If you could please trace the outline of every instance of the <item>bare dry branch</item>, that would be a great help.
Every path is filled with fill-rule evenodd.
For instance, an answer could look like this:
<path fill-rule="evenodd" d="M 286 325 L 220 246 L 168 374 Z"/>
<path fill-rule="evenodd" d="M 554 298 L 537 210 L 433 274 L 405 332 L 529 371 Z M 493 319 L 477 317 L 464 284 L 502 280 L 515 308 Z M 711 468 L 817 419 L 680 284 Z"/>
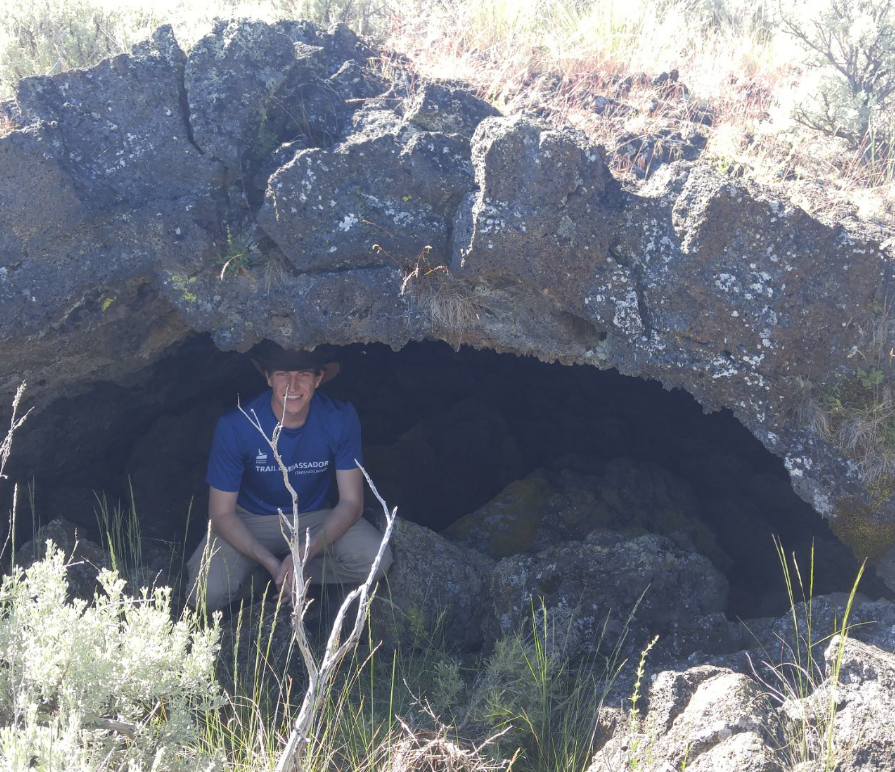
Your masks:
<path fill-rule="evenodd" d="M 278 440 L 284 425 L 285 415 L 278 420 L 271 437 L 267 437 L 256 414 L 248 414 L 239 404 L 239 409 L 266 440 L 281 471 L 292 501 L 292 524 L 288 535 L 284 533 L 290 545 L 294 570 L 292 586 L 292 613 L 293 635 L 304 662 L 309 683 L 293 728 L 276 766 L 276 772 L 302 772 L 303 760 L 310 749 L 319 708 L 326 698 L 335 676 L 342 662 L 359 641 L 372 599 L 371 590 L 393 530 L 397 508 L 390 511 L 364 467 L 355 461 L 375 496 L 382 506 L 387 521 L 377 554 L 363 583 L 346 595 L 337 613 L 319 665 L 313 654 L 304 621 L 310 603 L 307 593 L 310 581 L 305 576 L 306 548 L 310 541 L 310 532 L 305 532 L 304 549 L 299 535 L 298 496 L 288 477 L 288 469 L 277 448 Z M 348 636 L 342 641 L 342 633 L 348 610 L 354 601 L 358 601 L 354 622 Z M 282 520 L 285 516 L 282 510 L 278 510 Z"/>
<path fill-rule="evenodd" d="M 303 620 L 307 602 L 299 585 L 307 586 L 307 582 L 296 581 L 293 602 L 293 633 L 306 664 L 309 684 L 293 729 L 276 767 L 276 772 L 302 772 L 302 760 L 309 749 L 314 735 L 314 726 L 319 708 L 326 698 L 336 673 L 347 654 L 358 644 L 372 598 L 371 589 L 392 533 L 397 511 L 396 507 L 389 512 L 387 505 L 364 468 L 359 462 L 355 461 L 375 496 L 382 506 L 386 520 L 386 525 L 376 557 L 371 566 L 365 582 L 347 594 L 338 611 L 325 647 L 323 658 L 318 669 L 311 652 Z M 353 626 L 347 637 L 342 641 L 342 630 L 348 610 L 356 599 L 358 603 Z M 297 539 L 292 539 L 293 556 L 298 549 Z"/>
<path fill-rule="evenodd" d="M 19 386 L 13 399 L 10 425 L 6 435 L 0 445 L 0 480 L 6 479 L 4 472 L 6 464 L 11 453 L 13 436 L 16 431 L 25 421 L 31 413 L 31 408 L 22 417 L 17 417 L 18 410 L 27 384 L 23 382 Z M 3 543 L 0 547 L 0 556 L 4 555 L 8 546 L 13 543 L 18 500 L 18 485 L 13 485 L 13 492 L 12 507 L 9 513 L 9 526 Z"/>

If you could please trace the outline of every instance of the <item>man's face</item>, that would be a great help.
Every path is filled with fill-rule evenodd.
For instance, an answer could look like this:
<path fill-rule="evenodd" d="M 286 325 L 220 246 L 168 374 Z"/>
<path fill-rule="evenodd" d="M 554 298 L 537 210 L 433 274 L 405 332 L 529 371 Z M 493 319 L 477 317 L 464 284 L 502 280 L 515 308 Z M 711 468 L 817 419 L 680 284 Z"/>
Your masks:
<path fill-rule="evenodd" d="M 323 376 L 323 371 L 309 370 L 287 371 L 276 370 L 267 374 L 267 381 L 272 390 L 271 405 L 276 417 L 281 420 L 287 428 L 296 428 L 303 425 L 309 412 L 311 399 Z"/>

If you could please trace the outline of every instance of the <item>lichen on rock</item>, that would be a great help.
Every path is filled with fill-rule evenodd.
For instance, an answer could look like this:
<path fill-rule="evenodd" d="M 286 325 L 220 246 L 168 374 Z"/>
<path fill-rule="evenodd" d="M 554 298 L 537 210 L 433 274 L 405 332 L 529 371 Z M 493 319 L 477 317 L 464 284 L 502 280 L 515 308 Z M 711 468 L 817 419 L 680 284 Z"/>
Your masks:
<path fill-rule="evenodd" d="M 893 283 L 886 247 L 842 227 L 831 227 L 752 184 L 732 180 L 697 160 L 663 164 L 639 190 L 624 189 L 611 175 L 601 149 L 569 126 L 549 126 L 530 115 L 499 115 L 459 87 L 423 83 L 411 100 L 406 77 L 371 70 L 368 45 L 343 26 L 325 32 L 306 22 L 268 24 L 243 20 L 219 24 L 186 55 L 166 28 L 132 51 L 85 70 L 23 80 L 17 90 L 14 129 L 0 137 L 0 347 L 5 392 L 27 378 L 35 402 L 104 381 L 124 382 L 194 332 L 209 332 L 222 349 L 244 351 L 265 337 L 298 347 L 378 341 L 398 349 L 411 340 L 439 339 L 570 364 L 611 368 L 688 391 L 708 410 L 729 409 L 769 451 L 785 459 L 795 491 L 826 517 L 836 517 L 836 501 L 852 500 L 876 524 L 895 520 L 895 498 L 870 490 L 850 457 L 799 418 L 800 382 L 825 383 L 847 375 Z M 448 324 L 407 286 L 423 255 L 473 306 Z M 251 236 L 264 258 L 227 282 L 220 277 L 228 230 Z M 895 587 L 895 564 L 881 548 L 876 569 Z"/>

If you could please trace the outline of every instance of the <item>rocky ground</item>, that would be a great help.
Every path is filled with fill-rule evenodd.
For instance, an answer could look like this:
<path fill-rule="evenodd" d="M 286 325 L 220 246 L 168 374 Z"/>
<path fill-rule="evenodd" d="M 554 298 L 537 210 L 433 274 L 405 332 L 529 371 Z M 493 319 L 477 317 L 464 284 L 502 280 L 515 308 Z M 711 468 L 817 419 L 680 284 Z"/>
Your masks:
<path fill-rule="evenodd" d="M 766 594 L 751 606 L 778 609 L 773 616 L 733 617 L 727 574 L 741 560 L 734 548 L 761 525 L 755 518 L 735 534 L 720 532 L 702 516 L 699 491 L 659 464 L 618 457 L 604 464 L 593 458 L 567 456 L 567 468 L 536 469 L 439 533 L 401 518 L 391 538 L 395 562 L 372 610 L 372 639 L 385 651 L 409 651 L 434 644 L 465 658 L 489 654 L 500 639 L 543 640 L 566 663 L 602 658 L 622 665 L 609 684 L 597 721 L 592 772 L 642 769 L 666 772 L 670 769 L 738 770 L 892 769 L 888 719 L 895 660 L 895 602 L 842 591 L 805 599 L 793 571 L 796 605 L 788 612 L 781 565 L 768 567 L 781 581 L 762 584 L 753 579 L 753 592 Z M 218 676 L 225 688 L 253 694 L 258 640 L 262 641 L 266 671 L 304 676 L 291 647 L 288 615 L 270 600 L 260 600 L 225 621 Z M 83 529 L 56 519 L 18 551 L 17 562 L 24 567 L 45 553 L 44 540 L 51 539 L 68 554 L 72 596 L 90 600 L 96 590 L 96 572 L 114 562 L 107 549 L 91 541 Z M 134 587 L 155 582 L 179 584 L 180 555 L 153 538 L 142 540 L 140 553 L 117 547 L 117 560 Z M 437 442 L 460 415 L 489 412 L 473 402 L 450 409 L 451 423 L 428 418 L 397 442 Z M 326 634 L 339 593 L 325 601 L 318 596 L 308 621 L 317 635 Z M 831 572 L 835 553 L 824 547 L 825 563 L 801 566 L 802 574 Z M 513 441 L 506 427 L 492 440 L 505 445 Z M 735 477 L 715 482 L 730 488 Z M 645 651 L 641 679 L 636 667 Z M 501 419 L 492 412 L 492 428 Z"/>
<path fill-rule="evenodd" d="M 727 581 L 707 557 L 694 550 L 693 538 L 678 528 L 669 537 L 648 533 L 636 536 L 594 524 L 607 518 L 604 512 L 592 511 L 589 523 L 579 510 L 565 509 L 561 518 L 518 530 L 532 537 L 525 545 L 505 526 L 515 518 L 537 521 L 540 512 L 519 507 L 519 485 L 513 484 L 493 501 L 443 534 L 400 520 L 391 540 L 396 562 L 373 607 L 372 638 L 389 649 L 419 646 L 434 633 L 455 652 L 490 651 L 501 637 L 541 635 L 572 664 L 588 654 L 625 660 L 605 698 L 597 720 L 591 772 L 694 770 L 717 772 L 805 770 L 891 770 L 895 762 L 888 711 L 895 709 L 895 602 L 841 594 L 814 597 L 780 616 L 731 621 L 725 616 Z M 303 675 L 290 641 L 289 618 L 270 601 L 259 600 L 225 625 L 219 672 L 224 688 L 252 693 L 257 641 L 262 641 L 266 670 Z M 69 555 L 72 595 L 88 599 L 96 592 L 96 571 L 111 564 L 110 554 L 60 519 L 49 524 L 16 554 L 23 567 L 44 554 L 43 540 L 51 539 Z M 133 583 L 170 580 L 171 555 L 147 555 L 145 564 L 128 568 Z M 331 603 L 308 619 L 324 635 L 335 607 Z M 484 523 L 491 523 L 498 537 L 482 543 L 479 534 Z"/>

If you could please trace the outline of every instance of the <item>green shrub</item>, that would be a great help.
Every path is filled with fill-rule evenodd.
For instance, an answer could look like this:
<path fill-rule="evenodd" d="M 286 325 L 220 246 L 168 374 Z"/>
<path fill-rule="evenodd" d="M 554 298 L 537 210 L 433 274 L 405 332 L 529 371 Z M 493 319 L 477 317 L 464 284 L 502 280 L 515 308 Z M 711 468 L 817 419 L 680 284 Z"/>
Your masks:
<path fill-rule="evenodd" d="M 21 78 L 95 64 L 104 58 L 124 52 L 135 42 L 148 36 L 157 19 L 151 10 L 140 10 L 134 5 L 112 6 L 102 0 L 67 0 L 63 3 L 46 0 L 31 2 L 13 0 L 0 6 L 0 82 L 13 83 Z"/>
<path fill-rule="evenodd" d="M 828 134 L 846 138 L 855 149 L 863 145 L 868 136 L 886 137 L 891 135 L 893 127 L 891 112 L 895 104 L 895 19 L 891 0 L 824 0 L 820 6 L 800 0 L 790 0 L 781 10 L 781 24 L 784 30 L 794 37 L 809 54 L 808 63 L 817 69 L 818 79 L 816 86 L 795 109 L 794 116 L 800 123 Z"/>
<path fill-rule="evenodd" d="M 586 768 L 593 755 L 598 716 L 607 694 L 624 663 L 620 658 L 620 648 L 614 649 L 607 660 L 597 656 L 571 659 L 566 647 L 570 635 L 566 623 L 552 620 L 546 606 L 533 605 L 529 629 L 524 633 L 498 639 L 492 653 L 477 664 L 478 675 L 468 695 L 468 718 L 481 727 L 492 739 L 490 751 L 515 760 L 511 768 L 520 772 L 558 772 Z"/>
<path fill-rule="evenodd" d="M 478 718 L 495 730 L 509 729 L 502 739 L 502 745 L 523 743 L 529 733 L 539 734 L 548 717 L 550 703 L 557 697 L 561 681 L 558 677 L 563 663 L 555 653 L 514 636 L 502 638 L 496 642 L 494 651 L 484 664 L 478 688 L 480 703 L 477 708 Z"/>
<path fill-rule="evenodd" d="M 203 770 L 216 766 L 215 758 L 195 751 L 201 736 L 199 716 L 219 706 L 219 691 L 214 682 L 214 665 L 218 636 L 217 625 L 201 629 L 188 611 L 177 623 L 171 620 L 171 591 L 165 587 L 135 598 L 123 594 L 124 581 L 111 571 L 100 572 L 101 590 L 90 604 L 79 600 L 69 601 L 63 553 L 52 548 L 49 557 L 26 570 L 16 569 L 4 579 L 0 593 L 0 743 L 0 769 L 76 770 L 127 769 Z"/>

